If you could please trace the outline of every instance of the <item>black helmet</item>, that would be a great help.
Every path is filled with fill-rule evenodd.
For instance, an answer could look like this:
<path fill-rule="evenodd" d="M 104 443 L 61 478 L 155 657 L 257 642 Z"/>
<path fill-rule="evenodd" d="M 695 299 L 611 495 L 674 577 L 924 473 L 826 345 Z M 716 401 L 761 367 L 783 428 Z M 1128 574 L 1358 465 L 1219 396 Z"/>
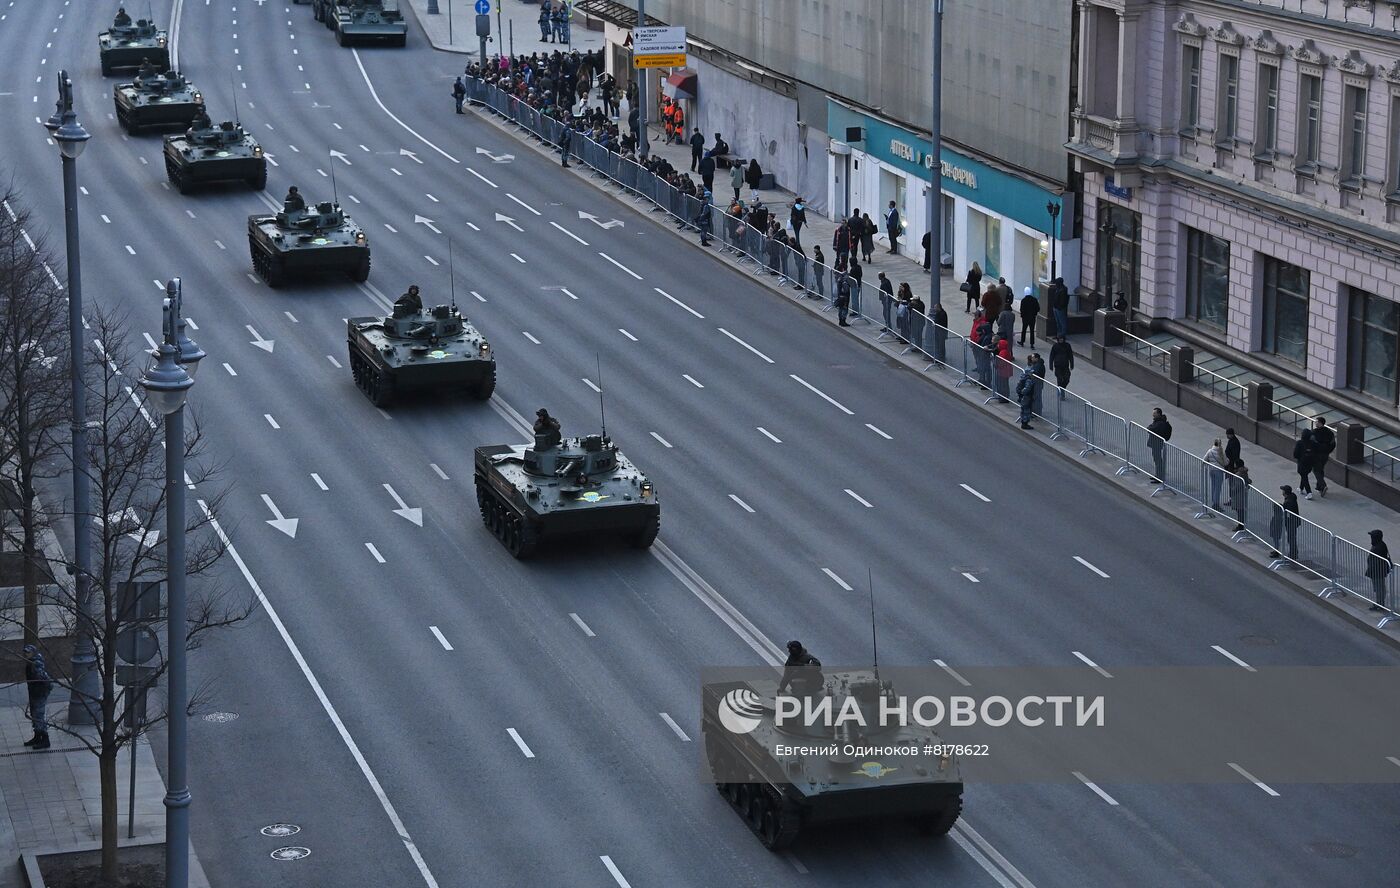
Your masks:
<path fill-rule="evenodd" d="M 544 417 L 549 415 L 546 408 L 541 408 L 537 410 L 537 416 Z"/>
<path fill-rule="evenodd" d="M 796 640 L 792 640 L 787 643 L 787 648 L 789 652 L 795 654 L 803 650 L 803 646 L 801 642 Z"/>

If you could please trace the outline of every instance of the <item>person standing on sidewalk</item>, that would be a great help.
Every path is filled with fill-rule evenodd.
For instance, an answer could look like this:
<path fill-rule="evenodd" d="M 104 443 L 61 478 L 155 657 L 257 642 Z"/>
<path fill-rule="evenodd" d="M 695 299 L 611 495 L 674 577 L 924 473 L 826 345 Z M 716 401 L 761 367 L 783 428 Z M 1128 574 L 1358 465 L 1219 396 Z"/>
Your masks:
<path fill-rule="evenodd" d="M 931 234 L 926 231 L 922 238 L 923 260 L 922 264 L 925 271 L 931 271 Z"/>
<path fill-rule="evenodd" d="M 800 247 L 800 232 L 802 228 L 806 224 L 805 203 L 804 199 L 800 195 L 794 202 L 790 210 L 789 225 L 792 232 L 793 241 Z"/>
<path fill-rule="evenodd" d="M 697 171 L 699 163 L 704 155 L 704 148 L 705 138 L 697 126 L 688 140 L 691 147 L 692 164 L 691 171 L 693 172 Z"/>
<path fill-rule="evenodd" d="M 1301 522 L 1298 507 L 1298 499 L 1291 486 L 1283 484 L 1280 489 L 1283 495 L 1281 504 L 1276 504 L 1270 524 L 1270 535 L 1274 549 L 1269 556 L 1273 558 L 1279 558 L 1282 537 L 1286 534 L 1288 541 L 1288 557 L 1295 560 L 1298 556 L 1297 541 L 1297 529 Z"/>
<path fill-rule="evenodd" d="M 1003 303 L 1001 311 L 997 315 L 997 333 L 1010 339 L 1015 335 L 1016 315 L 1010 299 L 1006 299 Z"/>
<path fill-rule="evenodd" d="M 851 251 L 851 245 L 852 237 L 849 224 L 843 220 L 834 233 L 832 246 L 836 261 L 839 265 L 845 262 Z"/>
<path fill-rule="evenodd" d="M 540 11 L 538 22 L 541 32 L 540 42 L 545 43 L 549 43 L 553 25 L 553 16 L 552 3 L 548 0 L 543 0 Z"/>
<path fill-rule="evenodd" d="M 1331 454 L 1336 448 L 1336 434 L 1327 427 L 1325 420 L 1321 417 L 1317 417 L 1314 421 L 1314 426 L 1312 430 L 1314 447 L 1314 456 L 1313 471 L 1317 493 L 1325 498 L 1327 490 L 1325 470 Z"/>
<path fill-rule="evenodd" d="M 573 131 L 573 126 L 567 117 L 562 120 L 563 127 L 560 139 L 561 155 L 561 163 L 564 168 L 568 168 Z"/>
<path fill-rule="evenodd" d="M 1226 438 L 1224 447 L 1225 461 L 1225 468 L 1229 471 L 1234 471 L 1237 466 L 1242 465 L 1241 454 L 1241 444 L 1233 427 L 1225 429 Z"/>
<path fill-rule="evenodd" d="M 1386 607 L 1387 580 L 1394 566 L 1390 558 L 1387 545 L 1383 539 L 1383 531 L 1376 529 L 1369 532 L 1371 543 L 1365 574 L 1372 581 L 1374 602 L 1370 607 L 1370 611 L 1379 611 Z"/>
<path fill-rule="evenodd" d="M 1242 462 L 1237 462 L 1231 470 L 1230 485 L 1230 499 L 1226 505 L 1233 504 L 1236 511 L 1237 523 L 1234 532 L 1244 531 L 1248 515 L 1248 496 L 1252 483 L 1248 469 Z"/>
<path fill-rule="evenodd" d="M 883 324 L 881 332 L 890 332 L 891 316 L 894 300 L 894 288 L 893 284 L 884 272 L 880 272 L 878 276 L 879 284 L 879 298 L 881 305 Z"/>
<path fill-rule="evenodd" d="M 1026 345 L 1027 333 L 1029 332 L 1030 346 L 1034 348 L 1036 334 L 1035 325 L 1036 319 L 1040 311 L 1040 304 L 1033 291 L 1032 287 L 1028 286 L 1024 288 L 1019 308 L 1022 323 L 1019 338 L 1019 344 Z"/>
<path fill-rule="evenodd" d="M 974 261 L 966 277 L 965 281 L 960 287 L 966 298 L 965 313 L 971 313 L 981 295 L 980 285 L 983 275 L 979 262 Z"/>
<path fill-rule="evenodd" d="M 708 189 L 703 192 L 698 213 L 695 222 L 699 230 L 701 246 L 709 246 L 712 227 L 713 208 L 712 203 L 712 194 Z"/>
<path fill-rule="evenodd" d="M 711 152 L 706 152 L 699 161 L 699 172 L 701 176 L 703 186 L 705 190 L 713 191 L 715 175 L 716 175 L 716 161 Z"/>
<path fill-rule="evenodd" d="M 927 324 L 926 305 L 917 293 L 913 293 L 908 284 L 901 285 L 911 295 L 908 301 L 909 317 L 909 328 L 911 344 L 920 351 L 924 351 L 924 337 Z"/>
<path fill-rule="evenodd" d="M 854 255 L 850 259 L 849 275 L 851 280 L 850 289 L 850 310 L 857 318 L 862 317 L 861 308 L 861 300 L 863 280 L 863 268 Z"/>
<path fill-rule="evenodd" d="M 895 201 L 891 200 L 887 209 L 884 220 L 887 234 L 890 241 L 889 254 L 899 254 L 898 240 L 901 230 L 901 219 Z"/>
<path fill-rule="evenodd" d="M 23 648 L 28 697 L 28 706 L 35 737 L 23 744 L 37 750 L 47 749 L 50 745 L 46 715 L 46 708 L 53 682 L 46 669 L 43 657 L 35 645 L 27 643 Z"/>
<path fill-rule="evenodd" d="M 1224 465 L 1225 458 L 1220 439 L 1215 439 L 1212 445 L 1203 456 L 1203 461 L 1207 467 L 1209 482 L 1211 502 L 1211 507 L 1216 510 L 1220 510 L 1220 495 L 1224 477 Z"/>
<path fill-rule="evenodd" d="M 835 304 L 837 312 L 839 326 L 844 327 L 850 326 L 847 320 L 850 302 L 851 287 L 849 277 L 839 266 L 835 273 L 836 281 L 836 293 Z"/>
<path fill-rule="evenodd" d="M 463 108 L 466 95 L 466 88 L 462 77 L 458 76 L 455 81 L 452 92 L 455 105 L 455 110 L 457 114 L 464 114 Z"/>
<path fill-rule="evenodd" d="M 750 162 L 744 175 L 744 178 L 750 189 L 751 193 L 751 202 L 756 202 L 758 198 L 759 187 L 761 183 L 763 175 L 762 170 L 755 157 Z"/>
<path fill-rule="evenodd" d="M 1060 400 L 1065 399 L 1064 391 L 1069 385 L 1074 362 L 1074 356 L 1071 346 L 1064 337 L 1060 335 L 1055 341 L 1051 348 L 1049 358 L 1049 367 L 1055 374 Z"/>
<path fill-rule="evenodd" d="M 1316 451 L 1311 430 L 1304 430 L 1295 444 L 1293 455 L 1300 481 L 1299 488 L 1303 493 L 1305 499 L 1312 500 L 1312 492 L 1310 484 L 1310 475 L 1313 471 Z"/>
<path fill-rule="evenodd" d="M 1068 335 L 1068 321 L 1069 291 L 1062 278 L 1056 277 L 1052 282 L 1049 288 L 1048 295 L 1053 316 L 1056 326 L 1057 336 L 1064 337 Z"/>
<path fill-rule="evenodd" d="M 733 190 L 735 201 L 739 201 L 741 196 L 741 190 L 744 183 L 744 167 L 740 164 L 736 163 L 731 167 L 730 176 L 730 183 Z"/>
<path fill-rule="evenodd" d="M 935 361 L 946 363 L 946 340 L 948 329 L 948 316 L 940 300 L 934 304 L 934 312 L 931 319 L 934 325 L 933 332 L 933 357 Z"/>
<path fill-rule="evenodd" d="M 826 298 L 825 281 L 825 276 L 826 270 L 824 253 L 823 255 L 820 245 L 814 246 L 814 252 L 812 260 L 813 264 L 814 282 L 814 291 L 819 298 Z"/>
<path fill-rule="evenodd" d="M 1039 380 L 1034 371 L 1034 355 L 1027 355 L 1026 363 L 1016 387 L 1017 400 L 1020 408 L 1019 421 L 1021 429 L 1030 431 L 1033 427 L 1030 422 L 1034 414 L 1033 408 L 1034 402 L 1034 388 L 1039 384 Z"/>
<path fill-rule="evenodd" d="M 1155 476 L 1151 479 L 1153 483 L 1162 484 L 1166 473 L 1166 459 L 1165 448 L 1166 442 L 1170 440 L 1172 433 L 1172 428 L 1161 408 L 1154 408 L 1151 421 L 1147 428 L 1148 436 L 1148 444 L 1153 456 Z"/>
<path fill-rule="evenodd" d="M 862 215 L 860 219 L 860 243 L 863 260 L 867 265 L 873 261 L 874 243 L 874 237 L 877 231 L 877 227 L 867 214 Z"/>

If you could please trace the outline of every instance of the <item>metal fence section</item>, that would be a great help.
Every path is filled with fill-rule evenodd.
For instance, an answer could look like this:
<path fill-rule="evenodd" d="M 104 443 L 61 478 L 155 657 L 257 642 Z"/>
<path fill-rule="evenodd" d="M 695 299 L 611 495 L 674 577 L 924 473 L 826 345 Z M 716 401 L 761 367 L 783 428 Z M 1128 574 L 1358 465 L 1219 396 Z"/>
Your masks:
<path fill-rule="evenodd" d="M 1342 538 L 1335 538 L 1333 555 L 1335 568 L 1333 583 L 1317 594 L 1323 597 L 1351 593 L 1371 603 L 1370 607 L 1378 619 L 1378 629 L 1392 623 L 1400 624 L 1400 603 L 1396 599 L 1396 570 L 1392 561 L 1380 557 Z"/>
<path fill-rule="evenodd" d="M 1132 351 L 1136 360 L 1155 366 L 1164 374 L 1169 373 L 1170 365 L 1170 352 L 1148 341 L 1134 335 L 1126 329 L 1119 328 L 1124 338 L 1124 347 Z"/>

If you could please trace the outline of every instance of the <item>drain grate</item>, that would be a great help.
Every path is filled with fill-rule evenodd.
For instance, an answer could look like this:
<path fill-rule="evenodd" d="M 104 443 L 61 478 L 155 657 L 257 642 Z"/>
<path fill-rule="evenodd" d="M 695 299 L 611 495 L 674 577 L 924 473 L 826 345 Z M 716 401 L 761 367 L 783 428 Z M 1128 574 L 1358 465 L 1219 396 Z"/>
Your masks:
<path fill-rule="evenodd" d="M 299 833 L 301 828 L 295 824 L 285 823 L 276 823 L 263 827 L 260 831 L 262 835 L 270 837 L 287 837 Z"/>
<path fill-rule="evenodd" d="M 231 712 L 214 712 L 203 715 L 204 721 L 215 723 L 226 723 L 234 721 L 238 718 L 238 714 Z"/>
<path fill-rule="evenodd" d="M 302 859 L 306 857 L 311 853 L 309 848 L 297 846 L 289 846 L 276 849 L 270 855 L 272 859 L 282 861 L 289 861 Z"/>
<path fill-rule="evenodd" d="M 1354 857 L 1358 852 L 1358 848 L 1341 842 L 1325 841 L 1307 843 L 1307 848 L 1318 856 L 1329 859 L 1344 859 Z"/>

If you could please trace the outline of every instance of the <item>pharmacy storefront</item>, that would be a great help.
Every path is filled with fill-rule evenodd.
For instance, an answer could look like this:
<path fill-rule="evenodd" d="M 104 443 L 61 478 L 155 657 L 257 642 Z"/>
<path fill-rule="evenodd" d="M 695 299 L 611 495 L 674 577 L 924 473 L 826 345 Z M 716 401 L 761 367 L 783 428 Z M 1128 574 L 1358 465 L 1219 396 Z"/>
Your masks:
<path fill-rule="evenodd" d="M 1063 194 L 945 146 L 940 163 L 943 197 L 942 254 L 960 278 L 975 260 L 988 278 L 1005 277 L 1018 294 L 1023 287 L 1049 279 L 1052 255 L 1050 231 L 1056 224 L 1047 207 L 1059 207 L 1058 225 L 1064 235 L 1072 232 L 1073 194 Z M 928 139 L 891 122 L 828 98 L 828 130 L 833 140 L 829 150 L 828 199 L 833 219 L 858 210 L 878 223 L 883 249 L 888 249 L 883 216 L 893 200 L 902 220 L 901 253 L 921 260 L 923 235 L 928 231 L 929 171 L 934 164 Z M 1056 267 L 1072 291 L 1078 285 L 1078 240 L 1058 240 L 1053 243 Z"/>

